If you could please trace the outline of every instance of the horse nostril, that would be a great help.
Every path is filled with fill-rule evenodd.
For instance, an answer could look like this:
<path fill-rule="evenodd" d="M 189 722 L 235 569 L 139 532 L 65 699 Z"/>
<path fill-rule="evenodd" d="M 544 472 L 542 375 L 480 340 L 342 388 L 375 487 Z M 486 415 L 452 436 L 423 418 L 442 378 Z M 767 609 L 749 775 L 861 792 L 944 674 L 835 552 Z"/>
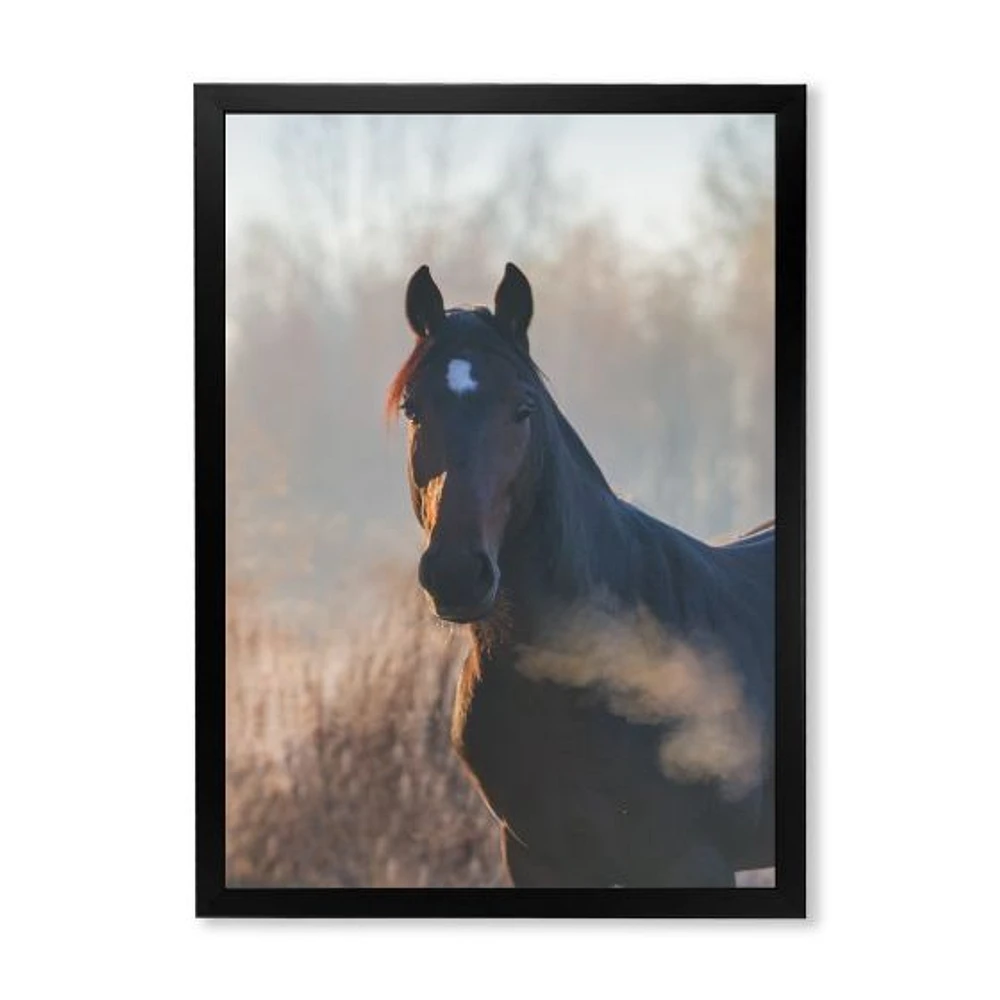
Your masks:
<path fill-rule="evenodd" d="M 429 591 L 433 591 L 434 575 L 434 554 L 429 550 L 424 553 L 419 562 L 418 569 L 418 581 L 421 587 Z"/>

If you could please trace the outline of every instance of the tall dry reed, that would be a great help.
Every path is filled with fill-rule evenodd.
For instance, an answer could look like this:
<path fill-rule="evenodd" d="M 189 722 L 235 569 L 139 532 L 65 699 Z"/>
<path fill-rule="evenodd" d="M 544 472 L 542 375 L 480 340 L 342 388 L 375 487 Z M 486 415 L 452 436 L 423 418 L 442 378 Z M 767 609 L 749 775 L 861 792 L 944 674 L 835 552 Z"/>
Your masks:
<path fill-rule="evenodd" d="M 492 886 L 504 884 L 496 825 L 467 778 L 449 744 L 448 729 L 457 670 L 465 652 L 463 640 L 431 621 L 411 581 L 388 577 L 358 603 L 353 625 L 341 633 L 311 639 L 276 628 L 250 592 L 231 585 L 227 602 L 227 884 L 234 887 L 259 886 Z"/>

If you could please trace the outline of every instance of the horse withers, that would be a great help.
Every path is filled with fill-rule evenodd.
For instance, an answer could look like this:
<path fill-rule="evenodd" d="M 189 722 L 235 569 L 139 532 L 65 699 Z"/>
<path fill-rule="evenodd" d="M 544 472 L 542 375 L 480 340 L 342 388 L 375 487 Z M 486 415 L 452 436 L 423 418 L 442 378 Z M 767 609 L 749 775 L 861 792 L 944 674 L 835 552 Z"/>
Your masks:
<path fill-rule="evenodd" d="M 774 527 L 767 524 L 727 545 L 710 546 L 656 520 L 615 495 L 598 466 L 551 396 L 528 350 L 533 293 L 522 271 L 508 263 L 493 307 L 448 309 L 426 265 L 416 271 L 407 286 L 405 310 L 417 343 L 389 389 L 387 407 L 405 413 L 408 429 L 408 475 L 413 508 L 428 537 L 417 576 L 439 618 L 471 628 L 472 650 L 459 678 L 452 728 L 453 743 L 500 824 L 505 861 L 515 886 L 733 886 L 735 871 L 774 865 L 773 720 L 774 680 Z"/>

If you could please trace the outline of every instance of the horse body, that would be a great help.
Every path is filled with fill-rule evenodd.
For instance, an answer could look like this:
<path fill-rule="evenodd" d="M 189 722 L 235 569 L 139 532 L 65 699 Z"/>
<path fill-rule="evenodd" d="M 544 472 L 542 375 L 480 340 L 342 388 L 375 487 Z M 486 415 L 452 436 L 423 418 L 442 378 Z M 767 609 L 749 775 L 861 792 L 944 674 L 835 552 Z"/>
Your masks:
<path fill-rule="evenodd" d="M 474 648 L 462 671 L 452 733 L 454 744 L 496 816 L 503 822 L 506 856 L 516 885 L 680 885 L 731 884 L 735 870 L 773 865 L 773 777 L 766 765 L 758 786 L 735 801 L 727 801 L 712 783 L 681 783 L 667 780 L 658 764 L 659 748 L 671 722 L 637 722 L 608 710 L 600 685 L 577 687 L 524 674 L 520 666 L 540 634 L 587 595 L 550 596 L 559 590 L 542 568 L 552 562 L 543 540 L 552 533 L 533 525 L 501 555 L 503 627 L 496 629 L 490 621 L 474 626 Z M 757 712 L 769 745 L 773 711 L 773 529 L 752 541 L 741 540 L 721 549 L 705 546 L 624 505 L 621 514 L 634 533 L 628 543 L 640 565 L 632 578 L 647 584 L 612 596 L 620 607 L 647 607 L 674 639 L 708 642 L 739 670 L 748 704 Z M 664 566 L 674 587 L 663 590 Z M 621 545 L 621 527 L 612 537 Z"/>
<path fill-rule="evenodd" d="M 765 525 L 725 546 L 710 546 L 658 521 L 614 495 L 598 466 L 548 393 L 528 356 L 526 330 L 532 307 L 526 281 L 508 266 L 494 315 L 482 310 L 445 312 L 428 273 L 413 276 L 406 307 L 414 330 L 425 334 L 394 387 L 396 402 L 409 392 L 423 412 L 411 414 L 411 489 L 416 513 L 430 534 L 420 577 L 440 616 L 470 623 L 474 642 L 458 684 L 452 742 L 502 827 L 505 856 L 514 885 L 567 886 L 732 885 L 736 869 L 773 866 L 774 528 Z M 461 381 L 454 380 L 456 357 L 462 359 Z"/>

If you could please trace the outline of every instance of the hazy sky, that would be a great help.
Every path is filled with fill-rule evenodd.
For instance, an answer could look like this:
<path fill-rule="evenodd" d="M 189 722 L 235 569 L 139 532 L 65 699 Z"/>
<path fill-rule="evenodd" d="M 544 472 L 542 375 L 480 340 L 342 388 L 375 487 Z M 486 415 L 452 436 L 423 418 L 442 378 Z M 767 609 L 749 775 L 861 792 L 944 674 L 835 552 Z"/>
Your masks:
<path fill-rule="evenodd" d="M 532 135 L 545 135 L 557 176 L 571 181 L 586 207 L 605 212 L 617 219 L 628 237 L 654 248 L 682 243 L 690 229 L 692 203 L 702 162 L 725 126 L 735 126 L 744 137 L 746 153 L 765 170 L 773 172 L 773 119 L 769 116 L 619 116 L 410 116 L 380 116 L 383 157 L 398 178 L 427 168 L 426 148 L 438 137 L 447 134 L 452 189 L 459 191 L 489 187 L 514 152 Z M 289 138 L 323 123 L 300 116 L 227 116 L 227 120 L 227 227 L 231 232 L 248 219 L 259 217 L 281 222 L 288 214 L 288 176 L 278 152 L 288 149 Z M 328 116 L 324 144 L 308 147 L 326 151 L 351 144 L 372 122 L 361 116 Z"/>

